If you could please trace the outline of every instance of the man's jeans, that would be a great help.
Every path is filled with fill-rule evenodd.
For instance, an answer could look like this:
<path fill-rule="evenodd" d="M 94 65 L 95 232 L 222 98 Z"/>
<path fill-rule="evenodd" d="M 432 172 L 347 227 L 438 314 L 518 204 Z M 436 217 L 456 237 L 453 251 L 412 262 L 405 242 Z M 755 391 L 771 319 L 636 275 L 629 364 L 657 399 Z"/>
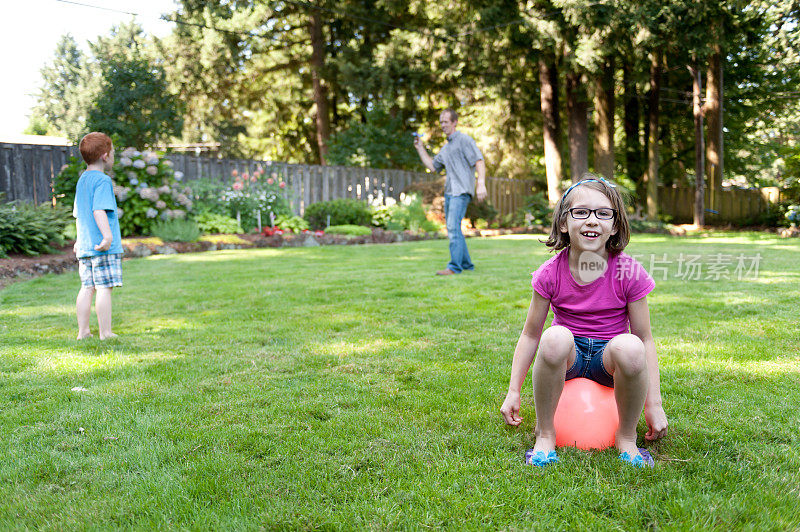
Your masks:
<path fill-rule="evenodd" d="M 467 193 L 456 196 L 445 194 L 445 203 L 444 207 L 447 231 L 448 235 L 451 261 L 446 267 L 455 273 L 460 273 L 464 270 L 473 270 L 474 266 L 470 258 L 467 248 L 465 239 L 461 230 L 461 223 L 466 213 L 467 207 L 471 200 L 471 196 Z"/>

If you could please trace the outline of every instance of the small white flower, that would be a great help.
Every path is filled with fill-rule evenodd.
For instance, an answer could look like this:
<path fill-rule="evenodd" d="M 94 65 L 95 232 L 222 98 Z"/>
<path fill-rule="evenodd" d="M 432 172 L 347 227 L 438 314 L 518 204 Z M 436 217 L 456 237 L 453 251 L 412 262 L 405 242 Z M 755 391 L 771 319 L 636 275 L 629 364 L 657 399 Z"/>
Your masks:
<path fill-rule="evenodd" d="M 146 171 L 149 175 L 151 175 L 155 176 L 158 172 L 158 168 L 155 166 L 147 166 Z"/>
<path fill-rule="evenodd" d="M 160 200 L 159 199 L 156 203 L 156 208 L 159 209 L 165 209 L 167 205 L 166 204 L 164 201 Z"/>
<path fill-rule="evenodd" d="M 163 162 L 166 166 L 173 167 L 174 163 L 171 161 L 167 159 L 166 158 Z"/>
<path fill-rule="evenodd" d="M 130 184 L 134 186 L 138 185 L 139 183 L 138 179 L 134 178 L 131 178 L 130 180 Z"/>
<path fill-rule="evenodd" d="M 179 171 L 175 171 L 174 174 L 175 179 L 179 181 L 181 181 L 184 176 L 183 172 Z"/>
<path fill-rule="evenodd" d="M 134 161 L 133 161 L 132 165 L 136 168 L 143 169 L 141 168 L 145 168 L 146 164 L 145 161 L 141 160 L 142 159 L 138 159 Z"/>
<path fill-rule="evenodd" d="M 132 160 L 126 156 L 122 156 L 119 161 L 122 166 L 127 167 L 132 165 Z"/>
<path fill-rule="evenodd" d="M 159 214 L 157 210 L 153 208 L 149 208 L 146 212 L 146 216 L 149 218 L 155 218 Z"/>

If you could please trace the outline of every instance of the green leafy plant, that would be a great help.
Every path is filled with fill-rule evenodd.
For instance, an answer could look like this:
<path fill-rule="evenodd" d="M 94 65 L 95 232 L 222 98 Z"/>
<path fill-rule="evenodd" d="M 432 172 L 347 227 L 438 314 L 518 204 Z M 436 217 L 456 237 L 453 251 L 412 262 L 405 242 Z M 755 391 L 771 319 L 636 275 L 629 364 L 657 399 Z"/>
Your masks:
<path fill-rule="evenodd" d="M 10 253 L 17 253 L 29 255 L 36 255 L 55 252 L 53 245 L 59 246 L 64 244 L 66 229 L 72 220 L 70 211 L 62 207 L 54 207 L 47 203 L 36 206 L 31 204 L 16 202 L 0 203 L 0 257 L 5 257 Z"/>
<path fill-rule="evenodd" d="M 202 233 L 207 234 L 223 234 L 242 233 L 242 228 L 237 220 L 229 216 L 206 211 L 195 214 L 194 219 Z"/>
<path fill-rule="evenodd" d="M 323 229 L 329 225 L 357 225 L 370 226 L 372 219 L 372 213 L 369 206 L 365 203 L 361 201 L 353 199 L 337 199 L 335 200 L 315 203 L 311 205 L 305 210 L 304 217 L 308 222 L 311 228 L 316 230 Z"/>
<path fill-rule="evenodd" d="M 151 234 L 165 241 L 174 242 L 194 242 L 198 240 L 201 230 L 199 226 L 194 220 L 188 219 L 172 219 L 170 220 L 163 220 L 156 223 L 153 227 Z"/>
<path fill-rule="evenodd" d="M 325 234 L 331 234 L 351 236 L 366 236 L 371 234 L 371 229 L 362 225 L 343 224 L 341 225 L 332 225 L 325 229 Z"/>
<path fill-rule="evenodd" d="M 309 229 L 309 225 L 307 221 L 301 217 L 297 216 L 288 216 L 280 215 L 275 220 L 275 227 L 284 231 L 295 233 L 299 233 Z"/>

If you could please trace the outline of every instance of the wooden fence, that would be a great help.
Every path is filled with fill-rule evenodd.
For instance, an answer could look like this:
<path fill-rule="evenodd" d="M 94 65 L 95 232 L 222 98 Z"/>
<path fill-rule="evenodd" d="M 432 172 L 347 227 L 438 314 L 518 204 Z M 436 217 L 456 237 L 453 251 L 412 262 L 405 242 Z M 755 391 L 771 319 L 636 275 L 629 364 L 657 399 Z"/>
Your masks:
<path fill-rule="evenodd" d="M 0 148 L 0 193 L 5 193 L 5 201 L 12 201 L 16 200 L 26 202 L 41 203 L 52 200 L 52 185 L 53 177 L 58 174 L 70 156 L 80 156 L 76 146 L 59 146 L 1 143 Z"/>
<path fill-rule="evenodd" d="M 367 201 L 383 201 L 387 198 L 398 199 L 401 192 L 412 183 L 434 179 L 435 174 L 398 170 L 332 166 L 303 165 L 241 159 L 220 159 L 172 152 L 166 157 L 173 162 L 175 169 L 183 172 L 185 182 L 203 177 L 232 182 L 232 170 L 253 172 L 259 164 L 268 175 L 274 173 L 287 183 L 286 195 L 294 212 L 301 215 L 307 206 L 315 202 L 339 198 L 352 198 Z M 5 193 L 7 201 L 16 200 L 39 203 L 52 200 L 52 180 L 71 156 L 80 156 L 76 147 L 0 143 L 0 193 Z M 708 224 L 725 223 L 755 216 L 780 199 L 780 192 L 776 189 L 749 190 L 737 189 L 706 191 L 706 220 Z M 532 193 L 534 181 L 487 177 L 487 190 L 489 199 L 500 214 L 512 213 L 522 207 L 523 198 Z M 695 189 L 660 187 L 658 201 L 660 213 L 671 215 L 675 223 L 691 223 Z"/>
<path fill-rule="evenodd" d="M 166 156 L 184 176 L 184 183 L 201 178 L 217 179 L 228 184 L 233 181 L 232 171 L 252 173 L 259 166 L 269 175 L 275 174 L 287 183 L 286 196 L 294 212 L 301 215 L 307 206 L 316 202 L 340 198 L 351 198 L 374 202 L 384 202 L 388 198 L 399 199 L 400 193 L 413 183 L 438 178 L 434 174 L 390 169 L 375 169 L 355 167 L 304 165 L 242 159 L 219 159 L 172 152 Z M 71 156 L 80 157 L 76 146 L 52 146 L 21 144 L 0 144 L 0 192 L 6 192 L 6 199 L 40 203 L 52 200 L 52 180 Z M 523 197 L 531 193 L 533 182 L 489 177 L 487 181 L 487 190 L 490 201 L 501 214 L 513 213 L 522 206 Z"/>
<path fill-rule="evenodd" d="M 705 190 L 704 199 L 706 224 L 713 225 L 751 219 L 767 209 L 770 204 L 778 202 L 781 198 L 780 190 L 774 186 L 762 189 L 729 189 Z M 658 196 L 659 213 L 671 215 L 673 223 L 693 223 L 694 196 L 695 188 L 686 188 L 659 187 Z"/>

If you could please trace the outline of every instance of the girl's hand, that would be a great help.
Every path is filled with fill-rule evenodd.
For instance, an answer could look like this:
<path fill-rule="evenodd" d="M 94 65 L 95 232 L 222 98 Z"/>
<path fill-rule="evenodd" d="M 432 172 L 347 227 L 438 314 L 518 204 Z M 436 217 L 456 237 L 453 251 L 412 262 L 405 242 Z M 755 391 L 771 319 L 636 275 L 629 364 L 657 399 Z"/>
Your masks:
<path fill-rule="evenodd" d="M 657 440 L 667 435 L 667 430 L 668 424 L 665 412 L 661 405 L 648 406 L 646 405 L 644 410 L 646 422 L 648 427 L 648 431 L 645 435 L 645 439 L 649 441 Z"/>
<path fill-rule="evenodd" d="M 520 415 L 520 393 L 509 391 L 500 410 L 503 416 L 505 421 L 508 425 L 517 426 L 523 421 Z"/>

